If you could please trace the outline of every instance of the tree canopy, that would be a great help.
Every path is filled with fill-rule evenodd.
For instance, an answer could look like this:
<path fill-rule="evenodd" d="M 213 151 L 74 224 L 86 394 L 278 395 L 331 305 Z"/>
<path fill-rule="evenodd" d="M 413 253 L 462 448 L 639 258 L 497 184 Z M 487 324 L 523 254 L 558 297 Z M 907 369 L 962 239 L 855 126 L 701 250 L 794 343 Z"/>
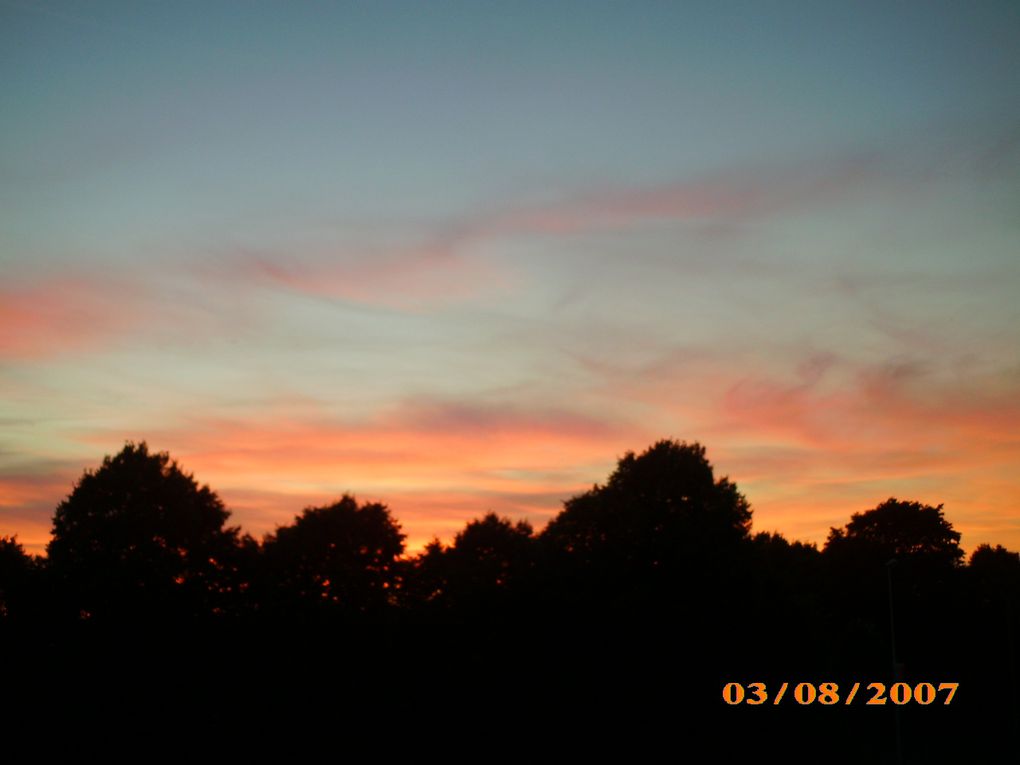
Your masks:
<path fill-rule="evenodd" d="M 851 553 L 858 559 L 868 558 L 883 562 L 896 558 L 902 558 L 956 566 L 962 561 L 964 554 L 959 545 L 961 536 L 944 517 L 943 505 L 933 506 L 890 498 L 868 512 L 853 514 L 849 523 L 843 529 L 831 528 L 824 551 L 830 555 L 840 555 Z"/>
<path fill-rule="evenodd" d="M 319 606 L 335 612 L 360 613 L 375 611 L 386 606 L 392 601 L 397 580 L 396 560 L 403 553 L 405 536 L 385 505 L 378 503 L 358 504 L 354 496 L 346 495 L 329 506 L 306 508 L 291 525 L 281 527 L 265 538 L 264 547 L 268 575 L 284 603 Z"/>
<path fill-rule="evenodd" d="M 531 524 L 525 520 L 513 521 L 490 512 L 481 519 L 468 522 L 463 530 L 457 533 L 451 546 L 445 547 L 436 540 L 431 543 L 417 560 L 414 575 L 421 583 L 415 597 L 447 606 L 477 607 L 483 601 L 497 601 L 502 605 L 509 594 L 515 593 L 535 565 L 535 536 Z"/>
<path fill-rule="evenodd" d="M 715 480 L 713 468 L 700 444 L 661 440 L 639 455 L 629 452 L 621 459 L 606 483 L 567 501 L 562 513 L 550 523 L 542 536 L 568 553 L 585 558 L 609 557 L 643 566 L 657 567 L 703 555 L 705 550 L 713 554 L 748 538 L 751 522 L 751 509 L 746 499 L 726 477 Z"/>
<path fill-rule="evenodd" d="M 221 587 L 222 565 L 237 544 L 237 530 L 224 525 L 229 515 L 220 498 L 206 486 L 200 486 L 164 452 L 151 453 L 146 443 L 127 443 L 118 455 L 106 457 L 98 470 L 87 470 L 67 498 L 56 508 L 51 542 L 47 545 L 49 566 L 83 617 L 115 611 L 123 614 L 145 612 L 153 613 L 200 612 L 211 609 Z"/>
<path fill-rule="evenodd" d="M 29 583 L 35 563 L 15 537 L 0 536 L 0 621 L 15 617 L 25 604 Z"/>

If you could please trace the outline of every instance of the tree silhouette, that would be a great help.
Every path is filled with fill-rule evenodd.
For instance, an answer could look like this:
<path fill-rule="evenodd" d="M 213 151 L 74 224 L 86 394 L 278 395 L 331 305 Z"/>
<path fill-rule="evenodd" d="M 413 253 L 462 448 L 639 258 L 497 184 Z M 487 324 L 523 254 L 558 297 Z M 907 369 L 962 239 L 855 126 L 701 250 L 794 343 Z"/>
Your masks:
<path fill-rule="evenodd" d="M 394 602 L 398 583 L 396 559 L 403 553 L 405 536 L 385 505 L 378 503 L 359 505 L 354 497 L 346 495 L 330 506 L 305 509 L 292 525 L 279 528 L 264 540 L 264 551 L 268 581 L 276 591 L 277 605 L 286 609 L 315 613 L 343 614 L 350 616 L 376 613 Z"/>
<path fill-rule="evenodd" d="M 1012 602 L 1020 609 L 1020 553 L 1010 551 L 999 544 L 994 547 L 987 544 L 981 544 L 971 554 L 967 574 L 979 593 L 978 602 L 996 601 L 1001 602 Z"/>
<path fill-rule="evenodd" d="M 29 605 L 33 575 L 36 567 L 32 557 L 28 555 L 16 537 L 0 536 L 0 623 L 20 617 Z"/>
<path fill-rule="evenodd" d="M 832 528 L 822 553 L 828 591 L 846 623 L 861 625 L 856 640 L 862 648 L 870 642 L 881 653 L 895 651 L 900 662 L 917 665 L 939 661 L 939 653 L 953 650 L 963 637 L 956 622 L 945 619 L 947 604 L 960 597 L 963 552 L 959 546 L 960 535 L 944 517 L 941 505 L 934 506 L 891 498 L 867 512 L 853 514 L 849 523 L 842 529 Z M 937 632 L 941 637 L 936 644 L 929 637 Z"/>
<path fill-rule="evenodd" d="M 751 522 L 750 505 L 727 478 L 715 479 L 712 467 L 701 444 L 661 440 L 640 455 L 629 452 L 621 459 L 607 482 L 567 501 L 564 509 L 548 526 L 542 535 L 545 539 L 575 558 L 593 563 L 601 559 L 625 567 L 663 569 L 682 562 L 716 556 L 721 551 L 748 539 Z"/>
<path fill-rule="evenodd" d="M 972 571 L 992 574 L 998 576 L 1015 577 L 1020 571 L 1020 553 L 1011 551 L 1000 545 L 992 546 L 986 543 L 978 546 L 972 553 L 969 561 L 969 565 Z"/>
<path fill-rule="evenodd" d="M 444 547 L 437 541 L 430 543 L 416 561 L 415 573 L 420 582 L 419 596 L 422 600 L 447 608 L 467 609 L 475 612 L 484 611 L 490 616 L 510 607 L 510 601 L 521 595 L 535 564 L 535 536 L 532 526 L 525 520 L 514 522 L 490 512 L 481 519 L 471 521 L 455 537 L 452 546 Z"/>
<path fill-rule="evenodd" d="M 531 564 L 530 555 L 534 532 L 529 522 L 525 520 L 514 522 L 490 512 L 481 519 L 469 522 L 464 529 L 456 535 L 450 551 L 452 558 L 471 572 L 470 576 L 476 580 L 479 587 L 502 587 L 508 585 L 515 577 L 523 574 Z"/>
<path fill-rule="evenodd" d="M 52 539 L 48 546 L 48 565 L 71 606 L 84 618 L 117 615 L 177 616 L 209 613 L 226 594 L 222 567 L 236 549 L 237 530 L 223 526 L 230 515 L 219 498 L 206 486 L 199 487 L 191 475 L 184 473 L 166 452 L 150 453 L 145 441 L 137 445 L 129 442 L 118 455 L 106 457 L 98 471 L 87 470 L 67 498 L 56 508 Z"/>
<path fill-rule="evenodd" d="M 892 559 L 907 559 L 932 565 L 958 566 L 965 555 L 959 546 L 961 536 L 944 517 L 941 504 L 935 507 L 891 498 L 866 513 L 855 513 L 844 529 L 831 528 L 824 550 L 830 556 L 852 555 L 857 558 L 885 563 Z"/>
<path fill-rule="evenodd" d="M 701 444 L 661 440 L 639 455 L 628 451 L 606 482 L 565 502 L 564 510 L 547 525 L 540 538 L 540 570 L 548 585 L 539 590 L 542 610 L 569 641 L 577 638 L 576 629 L 593 624 L 607 635 L 614 634 L 620 645 L 665 640 L 686 650 L 697 650 L 724 637 L 748 592 L 743 562 L 750 554 L 749 531 L 752 513 L 746 499 L 727 478 L 717 478 Z M 696 634 L 678 628 L 692 618 L 707 626 Z"/>

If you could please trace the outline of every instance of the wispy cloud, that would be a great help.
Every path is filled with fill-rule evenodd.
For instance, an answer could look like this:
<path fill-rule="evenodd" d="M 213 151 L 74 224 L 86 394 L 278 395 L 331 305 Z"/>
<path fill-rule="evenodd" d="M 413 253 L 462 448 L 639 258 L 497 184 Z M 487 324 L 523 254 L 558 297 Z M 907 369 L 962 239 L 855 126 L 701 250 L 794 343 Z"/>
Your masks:
<path fill-rule="evenodd" d="M 151 441 L 169 443 L 211 468 L 224 468 L 283 479 L 331 483 L 344 474 L 399 487 L 406 481 L 442 482 L 449 479 L 449 470 L 480 474 L 493 470 L 547 470 L 547 460 L 559 449 L 565 453 L 555 462 L 570 464 L 569 451 L 576 457 L 578 450 L 590 456 L 628 431 L 627 424 L 576 412 L 551 409 L 530 410 L 514 404 L 462 404 L 430 399 L 411 399 L 363 420 L 342 420 L 323 412 L 317 417 L 290 418 L 281 413 L 265 412 L 255 420 L 189 419 L 178 429 L 151 432 Z"/>
<path fill-rule="evenodd" d="M 403 251 L 375 253 L 360 257 L 341 254 L 300 256 L 242 252 L 228 258 L 217 267 L 203 264 L 201 270 L 235 286 L 247 284 L 261 285 L 311 297 L 392 309 L 413 311 L 421 308 L 467 301 L 505 289 L 509 283 L 509 276 L 491 263 L 463 258 L 455 252 L 438 249 L 409 249 Z"/>
<path fill-rule="evenodd" d="M 391 247 L 329 247 L 303 252 L 259 252 L 241 249 L 222 259 L 219 268 L 203 261 L 199 269 L 224 281 L 262 284 L 313 297 L 345 300 L 403 309 L 471 300 L 521 286 L 513 268 L 485 255 L 492 245 L 533 237 L 546 238 L 625 230 L 659 222 L 696 222 L 714 231 L 804 207 L 839 200 L 882 174 L 880 156 L 863 154 L 816 165 L 800 165 L 769 169 L 745 169 L 653 186 L 606 186 L 582 189 L 542 203 L 508 203 L 499 207 L 470 211 L 455 220 L 423 225 L 413 242 Z"/>
<path fill-rule="evenodd" d="M 63 273 L 28 269 L 12 275 L 0 289 L 0 362 L 31 362 L 75 354 L 86 358 L 136 340 L 146 345 L 190 347 L 241 327 L 254 329 L 258 322 L 257 313 L 233 296 L 207 291 L 201 283 L 190 282 L 181 274 L 157 265 L 148 269 L 118 267 L 65 269 Z"/>
<path fill-rule="evenodd" d="M 510 210 L 483 217 L 462 228 L 464 239 L 473 239 L 485 236 L 509 236 L 527 234 L 567 234 L 581 231 L 625 228 L 654 220 L 735 222 L 764 215 L 778 214 L 801 206 L 835 200 L 859 187 L 866 180 L 880 177 L 882 165 L 879 155 L 859 155 L 814 167 L 794 166 L 775 169 L 744 169 L 702 178 L 646 187 L 590 189 L 560 201 L 544 205 Z"/>
<path fill-rule="evenodd" d="M 119 305 L 110 292 L 96 290 L 92 281 L 71 277 L 57 277 L 15 285 L 8 284 L 0 289 L 0 359 L 35 359 L 63 353 L 93 349 L 104 338 L 127 329 L 131 324 L 130 292 L 115 290 L 124 302 Z"/>

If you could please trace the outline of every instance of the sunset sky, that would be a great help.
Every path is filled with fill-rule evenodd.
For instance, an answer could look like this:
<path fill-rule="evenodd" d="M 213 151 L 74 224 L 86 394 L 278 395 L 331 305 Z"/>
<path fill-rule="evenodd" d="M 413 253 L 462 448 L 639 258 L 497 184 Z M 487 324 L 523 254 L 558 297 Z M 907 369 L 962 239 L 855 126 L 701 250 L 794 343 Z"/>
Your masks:
<path fill-rule="evenodd" d="M 944 506 L 968 552 L 982 542 L 1020 545 L 1020 3 L 443 2 L 77 2 L 0 0 L 0 531 L 42 553 L 55 509 L 81 474 L 132 439 L 166 452 L 221 495 L 241 528 L 257 536 L 345 493 L 388 503 L 414 550 L 490 510 L 542 526 L 573 495 L 606 478 L 621 455 L 664 438 L 702 442 L 719 476 L 728 475 L 752 503 L 755 529 L 813 542 L 891 496 Z"/>

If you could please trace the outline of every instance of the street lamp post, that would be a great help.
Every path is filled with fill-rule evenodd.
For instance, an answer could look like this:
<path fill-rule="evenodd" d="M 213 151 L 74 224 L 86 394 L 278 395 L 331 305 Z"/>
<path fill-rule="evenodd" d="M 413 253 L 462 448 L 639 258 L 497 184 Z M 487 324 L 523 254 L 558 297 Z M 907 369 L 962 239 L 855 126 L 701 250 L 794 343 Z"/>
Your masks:
<path fill-rule="evenodd" d="M 893 679 L 894 684 L 900 680 L 900 670 L 897 656 L 895 631 L 893 585 L 892 571 L 897 562 L 894 557 L 886 563 L 888 591 L 891 647 L 892 657 Z M 903 761 L 902 752 L 902 737 L 899 705 L 894 705 L 894 711 L 896 746 L 896 763 L 901 765 Z"/>

